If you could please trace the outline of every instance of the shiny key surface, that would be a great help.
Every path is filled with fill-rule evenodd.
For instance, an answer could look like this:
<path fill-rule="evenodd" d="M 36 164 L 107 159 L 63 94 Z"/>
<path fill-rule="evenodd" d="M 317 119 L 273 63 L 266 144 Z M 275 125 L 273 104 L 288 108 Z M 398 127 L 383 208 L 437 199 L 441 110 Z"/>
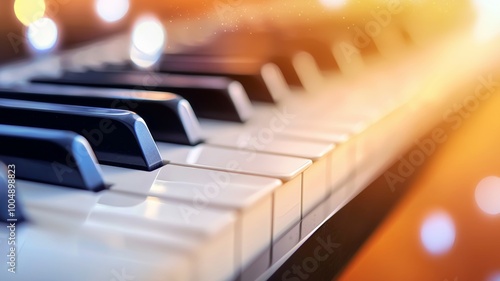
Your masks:
<path fill-rule="evenodd" d="M 0 100 L 0 124 L 37 127 L 72 131 L 85 137 L 90 144 L 100 162 L 148 170 L 156 169 L 163 164 L 157 148 L 145 122 L 137 114 L 124 110 L 52 104 L 36 102 L 5 99 Z"/>
<path fill-rule="evenodd" d="M 266 250 L 267 246 L 272 242 L 272 234 L 274 213 L 279 214 L 282 210 L 274 209 L 275 202 L 285 199 L 274 196 L 283 188 L 282 182 L 276 179 L 246 175 L 222 171 L 218 171 L 173 165 L 169 164 L 152 173 L 141 171 L 131 171 L 126 169 L 107 166 L 103 167 L 107 182 L 113 182 L 111 190 L 140 195 L 144 195 L 179 201 L 186 220 L 194 219 L 207 209 L 218 209 L 236 211 L 237 258 L 238 268 L 246 266 L 262 252 Z"/>
<path fill-rule="evenodd" d="M 281 98 L 279 94 L 269 89 L 267 81 L 269 74 L 265 72 L 265 67 L 277 67 L 277 66 L 251 59 L 239 58 L 219 58 L 199 56 L 179 55 L 173 55 L 169 54 L 164 56 L 158 67 L 158 71 L 170 73 L 177 73 L 201 75 L 213 75 L 229 77 L 241 83 L 251 100 L 267 102 L 276 102 Z"/>
<path fill-rule="evenodd" d="M 251 157 L 238 157 L 238 151 L 231 149 L 201 144 L 192 148 L 191 147 L 162 143 L 158 143 L 159 150 L 163 157 L 172 163 L 184 165 L 189 165 L 204 168 L 209 168 L 228 171 L 232 172 L 236 171 L 253 175 L 265 176 L 277 178 L 285 181 L 289 181 L 293 179 L 311 165 L 311 160 L 296 157 L 273 155 L 257 152 Z"/>
<path fill-rule="evenodd" d="M 281 98 L 280 94 L 269 89 L 267 79 L 272 79 L 273 73 L 268 73 L 265 68 L 276 68 L 278 66 L 252 59 L 238 58 L 209 57 L 193 55 L 172 54 L 165 54 L 154 70 L 160 72 L 164 73 L 213 76 L 221 76 L 228 77 L 236 81 L 240 82 L 251 100 L 270 102 L 276 102 Z M 130 71 L 135 69 L 131 62 L 123 64 L 116 64 L 100 66 L 97 70 L 101 69 L 105 71 Z"/>
<path fill-rule="evenodd" d="M 123 72 L 90 71 L 86 72 L 65 72 L 60 77 L 54 78 L 48 78 L 40 77 L 32 79 L 33 82 L 42 83 L 61 84 L 100 87 L 134 89 L 172 92 L 181 96 L 188 100 L 197 115 L 201 117 L 217 119 L 240 122 L 247 120 L 250 116 L 251 112 L 249 101 L 244 89 L 240 83 L 225 77 L 197 76 L 166 74 L 151 72 Z"/>
<path fill-rule="evenodd" d="M 52 228 L 42 221 L 37 221 L 27 226 L 18 225 L 16 229 L 16 266 L 13 273 L 6 270 L 0 271 L 0 279 L 5 280 L 19 281 L 40 279 L 40 276 L 50 276 L 50 280 L 57 281 L 73 280 L 77 281 L 96 280 L 129 280 L 133 278 L 140 278 L 144 280 L 159 281 L 167 279 L 177 281 L 194 280 L 194 264 L 185 254 L 162 247 L 163 252 L 159 253 L 159 247 L 153 248 L 151 243 L 143 242 L 142 250 L 147 251 L 148 255 L 143 254 L 136 247 L 134 251 L 127 247 L 131 244 L 124 239 L 120 240 L 122 244 L 114 242 L 110 239 L 104 238 L 111 233 L 100 228 L 102 240 L 90 237 L 89 232 L 82 229 L 82 232 L 65 230 L 60 228 Z M 114 234 L 115 239 L 121 239 L 120 235 Z"/>
<path fill-rule="evenodd" d="M 260 152 L 256 152 L 249 155 L 244 151 L 240 151 L 226 148 L 207 145 L 202 144 L 195 147 L 190 147 L 164 143 L 158 143 L 159 151 L 165 159 L 169 159 L 170 163 L 185 166 L 203 168 L 220 171 L 233 172 L 281 179 L 284 183 L 283 187 L 275 192 L 276 201 L 274 207 L 276 211 L 274 215 L 274 220 L 273 239 L 277 238 L 284 233 L 284 231 L 299 220 L 302 214 L 302 191 L 310 187 L 303 186 L 303 179 L 310 169 L 308 169 L 312 164 L 312 160 L 295 157 L 268 154 Z"/>
<path fill-rule="evenodd" d="M 187 220 L 183 212 L 183 206 L 175 201 L 149 196 L 138 196 L 109 190 L 98 193 L 92 193 L 46 185 L 34 185 L 29 182 L 23 182 L 19 187 L 22 192 L 22 199 L 26 202 L 26 211 L 30 218 L 60 231 L 73 233 L 77 230 L 92 241 L 109 243 L 110 239 L 121 242 L 123 246 L 114 245 L 126 251 L 135 252 L 138 259 L 150 260 L 156 256 L 170 259 L 187 256 L 193 265 L 194 280 L 216 280 L 227 279 L 235 274 L 235 226 L 234 215 L 232 211 L 208 208 Z M 213 261 L 213 254 L 218 257 L 219 266 L 215 267 Z M 110 250 L 110 255 L 118 252 Z M 149 249 L 145 253 L 140 249 Z"/>
<path fill-rule="evenodd" d="M 43 102 L 120 109 L 133 111 L 141 116 L 147 124 L 153 136 L 156 140 L 193 145 L 202 141 L 198 121 L 188 102 L 177 95 L 165 92 L 159 92 L 119 89 L 108 89 L 84 87 L 62 86 L 39 84 L 29 84 L 21 86 L 5 88 L 0 88 L 0 97 L 3 98 L 27 100 Z"/>
<path fill-rule="evenodd" d="M 104 181 L 102 177 L 101 170 L 92 151 L 88 142 L 82 137 L 72 132 L 46 129 L 5 125 L 0 125 L 0 160 L 13 166 L 7 167 L 15 167 L 14 171 L 16 178 L 48 183 L 93 191 L 99 191 L 105 188 Z"/>

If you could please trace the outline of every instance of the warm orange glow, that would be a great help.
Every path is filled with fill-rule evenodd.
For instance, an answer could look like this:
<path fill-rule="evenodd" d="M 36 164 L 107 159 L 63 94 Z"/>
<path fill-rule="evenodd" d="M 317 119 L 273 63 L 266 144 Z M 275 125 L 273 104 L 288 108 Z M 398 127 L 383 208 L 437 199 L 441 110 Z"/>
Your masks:
<path fill-rule="evenodd" d="M 322 5 L 328 8 L 339 8 L 345 5 L 347 1 L 348 0 L 319 0 Z"/>

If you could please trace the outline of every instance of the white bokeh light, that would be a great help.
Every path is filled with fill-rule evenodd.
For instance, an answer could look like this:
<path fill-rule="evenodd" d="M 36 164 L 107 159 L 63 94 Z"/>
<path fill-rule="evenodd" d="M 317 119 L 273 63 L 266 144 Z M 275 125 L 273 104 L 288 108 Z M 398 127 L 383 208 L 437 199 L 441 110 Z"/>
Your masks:
<path fill-rule="evenodd" d="M 421 227 L 420 234 L 421 241 L 423 245 L 428 252 L 432 254 L 437 255 L 443 254 L 449 251 L 452 247 L 455 241 L 456 232 L 454 223 L 451 217 L 447 213 L 442 211 L 438 211 L 433 213 L 426 217 Z"/>
<path fill-rule="evenodd" d="M 58 38 L 58 30 L 56 25 L 54 21 L 49 18 L 42 17 L 29 25 L 27 29 L 27 38 L 30 45 L 37 51 L 46 51 L 52 49 L 56 45 Z"/>
<path fill-rule="evenodd" d="M 486 0 L 472 0 L 473 3 L 476 9 L 477 13 L 477 20 L 475 28 L 475 35 L 478 40 L 482 41 L 486 41 L 500 35 L 500 5 L 498 1 Z"/>
<path fill-rule="evenodd" d="M 490 176 L 481 180 L 476 187 L 475 192 L 475 199 L 477 204 L 482 211 L 488 214 L 492 215 L 496 215 L 500 214 L 500 177 Z"/>
<path fill-rule="evenodd" d="M 95 7 L 97 12 L 101 19 L 107 22 L 115 22 L 123 18 L 127 13 L 129 9 L 130 3 L 129 5 L 129 0 L 96 0 L 96 3 Z"/>
<path fill-rule="evenodd" d="M 342 7 L 346 4 L 347 0 L 319 0 L 319 1 L 324 7 L 333 9 L 337 8 L 341 8 Z"/>
<path fill-rule="evenodd" d="M 136 22 L 133 28 L 130 55 L 132 61 L 137 65 L 141 67 L 148 67 L 156 63 L 162 54 L 166 43 L 166 33 L 161 22 L 159 22 L 156 18 L 149 17 L 143 18 Z"/>

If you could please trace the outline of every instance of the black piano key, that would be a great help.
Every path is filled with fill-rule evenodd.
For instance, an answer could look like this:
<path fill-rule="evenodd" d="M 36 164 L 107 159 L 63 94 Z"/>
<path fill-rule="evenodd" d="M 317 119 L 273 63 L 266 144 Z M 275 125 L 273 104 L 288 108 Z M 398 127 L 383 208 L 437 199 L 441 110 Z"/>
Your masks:
<path fill-rule="evenodd" d="M 269 61 L 277 65 L 281 71 L 286 81 L 289 85 L 299 87 L 303 87 L 303 85 L 296 70 L 292 60 L 291 56 L 281 55 L 275 55 L 271 57 L 270 56 Z"/>
<path fill-rule="evenodd" d="M 22 179 L 64 186 L 93 191 L 99 191 L 105 188 L 104 181 L 96 160 L 88 142 L 81 136 L 73 132 L 38 128 L 4 125 L 0 125 L 0 161 L 13 166 L 6 166 L 15 168 L 16 179 Z"/>
<path fill-rule="evenodd" d="M 231 32 L 223 33 L 209 43 L 204 45 L 185 48 L 180 54 L 185 55 L 212 58 L 222 58 L 232 60 L 243 58 L 258 61 L 262 63 L 273 63 L 279 67 L 287 83 L 292 86 L 302 87 L 303 85 L 293 64 L 293 57 L 298 51 L 296 47 L 289 41 L 285 39 L 279 32 L 273 31 L 267 32 L 255 32 L 250 35 L 245 32 Z M 171 54 L 165 54 L 164 57 L 171 56 Z"/>
<path fill-rule="evenodd" d="M 144 121 L 137 114 L 125 110 L 53 104 L 37 102 L 5 99 L 0 99 L 0 124 L 46 128 L 72 131 L 85 137 L 91 145 L 100 163 L 147 170 L 154 170 L 162 165 L 162 159 L 154 141 Z"/>
<path fill-rule="evenodd" d="M 0 221 L 5 223 L 14 222 L 19 223 L 25 220 L 23 212 L 23 208 L 18 196 L 16 178 L 17 180 L 15 165 L 11 164 L 7 167 L 4 163 L 0 162 L 0 200 L 1 204 L 0 215 Z"/>
<path fill-rule="evenodd" d="M 121 109 L 133 111 L 140 115 L 146 122 L 151 133 L 156 140 L 160 141 L 191 145 L 199 144 L 202 140 L 197 118 L 194 114 L 188 102 L 179 96 L 170 93 L 162 92 L 105 89 L 83 87 L 61 86 L 38 84 L 30 84 L 25 86 L 13 88 L 0 88 L 0 98 L 28 100 L 51 103 L 56 103 L 86 106 Z"/>
<path fill-rule="evenodd" d="M 286 43 L 294 48 L 296 52 L 304 51 L 312 55 L 320 70 L 328 71 L 337 70 L 339 69 L 338 65 L 333 53 L 332 48 L 328 42 L 319 38 L 309 37 L 301 37 L 299 38 L 284 39 Z"/>
<path fill-rule="evenodd" d="M 241 83 L 245 90 L 251 100 L 274 103 L 278 100 L 268 88 L 264 80 L 262 69 L 266 64 L 259 61 L 242 59 L 237 60 L 231 59 L 184 55 L 169 54 L 164 56 L 160 62 L 155 68 L 155 70 L 164 73 L 211 76 L 225 76 Z M 103 68 L 104 71 L 132 71 L 136 69 L 131 63 L 118 65 L 105 65 Z"/>
<path fill-rule="evenodd" d="M 230 121 L 241 122 L 246 121 L 249 117 L 247 108 L 250 106 L 248 99 L 244 90 L 240 83 L 225 77 L 174 75 L 149 72 L 118 72 L 90 71 L 88 72 L 67 72 L 56 78 L 39 77 L 32 80 L 32 82 L 43 83 L 60 84 L 99 87 L 172 92 L 181 96 L 188 100 L 197 116 L 207 118 Z"/>

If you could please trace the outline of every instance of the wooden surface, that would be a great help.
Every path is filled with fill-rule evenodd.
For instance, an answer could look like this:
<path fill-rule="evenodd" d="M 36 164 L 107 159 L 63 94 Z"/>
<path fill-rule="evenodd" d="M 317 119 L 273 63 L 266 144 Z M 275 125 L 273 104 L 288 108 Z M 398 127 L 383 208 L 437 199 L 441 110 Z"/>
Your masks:
<path fill-rule="evenodd" d="M 481 80 L 471 89 L 471 94 L 457 104 L 450 104 L 450 110 L 443 113 L 443 125 L 448 130 L 435 140 L 436 150 L 427 156 L 429 161 L 421 170 L 417 180 L 411 183 L 410 192 L 405 198 L 372 236 L 339 279 L 344 281 L 355 280 L 441 280 L 477 280 L 498 281 L 500 274 L 500 208 L 500 104 L 500 75 L 492 73 L 492 93 L 481 87 Z M 424 231 L 432 231 L 437 244 L 435 249 L 424 243 Z M 395 174 L 390 177 L 396 182 L 395 188 L 403 184 L 406 174 Z M 496 182 L 489 183 L 489 194 L 480 182 L 487 177 L 496 177 Z M 452 241 L 445 239 L 446 230 L 454 237 Z M 436 224 L 430 224 L 431 228 L 424 228 L 434 217 Z M 498 214 L 489 214 L 482 209 L 493 211 L 497 210 Z M 477 194 L 486 192 L 486 197 L 479 198 Z M 490 204 L 489 209 L 485 205 L 485 199 Z M 445 129 L 439 127 L 434 130 Z M 458 110 L 462 103 L 463 108 Z"/>

